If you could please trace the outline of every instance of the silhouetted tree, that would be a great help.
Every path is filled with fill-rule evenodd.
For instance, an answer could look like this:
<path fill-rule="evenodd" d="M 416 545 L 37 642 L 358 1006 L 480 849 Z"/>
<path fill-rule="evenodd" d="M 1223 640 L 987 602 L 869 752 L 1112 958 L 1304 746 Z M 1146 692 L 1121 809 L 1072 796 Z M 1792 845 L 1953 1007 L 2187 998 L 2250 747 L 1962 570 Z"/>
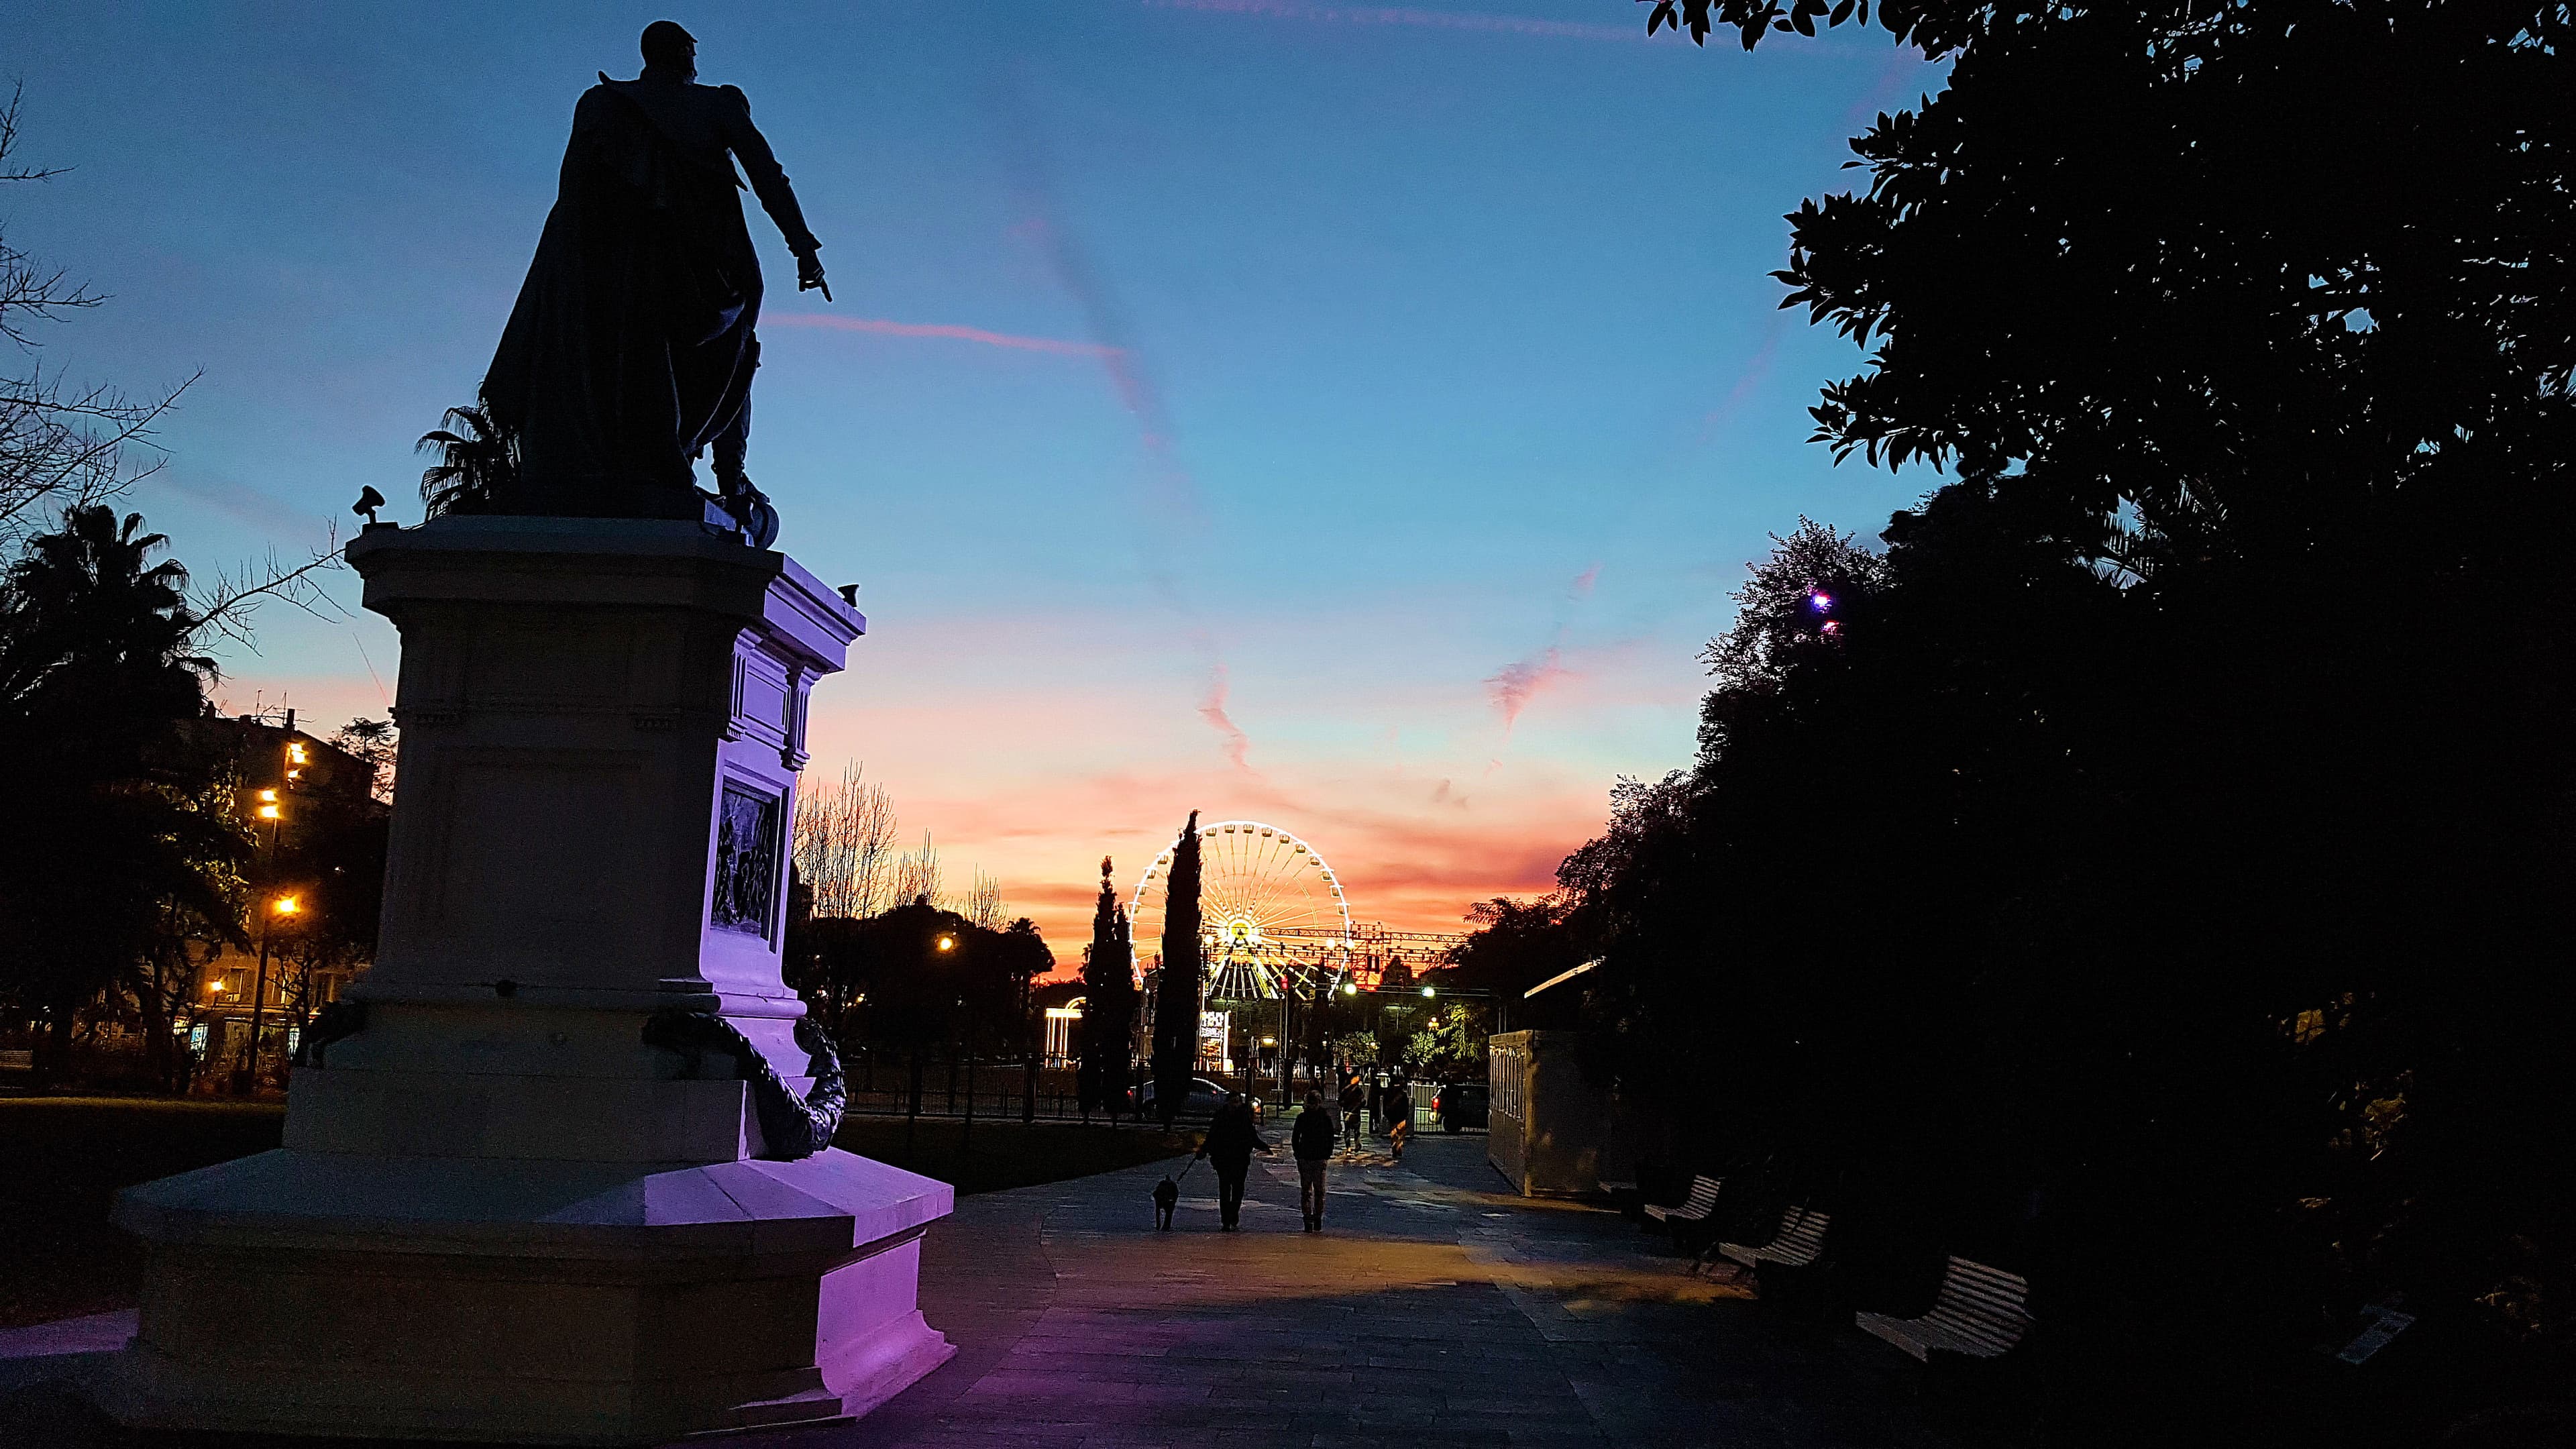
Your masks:
<path fill-rule="evenodd" d="M 1525 1000 L 1525 992 L 1587 960 L 1587 944 L 1570 923 L 1571 908 L 1565 897 L 1553 895 L 1525 901 L 1499 897 L 1472 905 L 1465 918 L 1473 930 L 1443 955 L 1442 984 L 1485 993 L 1508 1007 L 1515 1027 L 1573 1025 L 1555 1015 L 1557 1008 L 1580 1000 L 1578 992 L 1560 991 Z"/>
<path fill-rule="evenodd" d="M 864 781 L 864 765 L 854 761 L 846 765 L 839 782 L 814 781 L 798 790 L 793 850 L 796 867 L 813 889 L 817 916 L 864 919 L 906 898 L 894 896 L 897 816 L 885 785 Z"/>
<path fill-rule="evenodd" d="M 1041 1047 L 1039 1023 L 1034 1013 L 1033 994 L 1036 981 L 1054 971 L 1055 959 L 1034 920 L 1023 915 L 996 932 L 977 928 L 989 942 L 999 987 L 989 1039 L 1006 1046 L 1025 1060 L 1035 1060 Z"/>
<path fill-rule="evenodd" d="M 1008 906 L 1003 897 L 999 881 L 978 867 L 972 871 L 969 890 L 960 905 L 961 913 L 981 929 L 1002 930 L 1008 915 Z"/>
<path fill-rule="evenodd" d="M 1910 0 L 1873 12 L 1904 43 L 1951 64 L 1945 89 L 1854 140 L 1866 190 L 1809 201 L 1793 216 L 1787 299 L 1870 350 L 1815 408 L 1820 441 L 1878 464 L 1934 463 L 1947 477 L 1885 530 L 1882 559 L 1806 523 L 1758 570 L 1714 665 L 1694 769 L 1620 794 L 1609 830 L 1559 872 L 1572 923 L 1606 952 L 1584 993 L 1626 1087 L 1674 1103 L 1712 1160 L 1770 1163 L 1803 1194 L 1836 1197 L 1842 1282 L 1899 1298 L 1922 1291 L 1946 1250 L 2029 1270 L 2043 1326 L 2034 1359 L 2051 1443 L 2430 1439 L 2465 1404 L 2557 1393 L 2576 1343 L 2576 1091 L 2556 1062 L 2576 1011 L 2558 903 L 2576 896 L 2576 780 L 2563 741 L 2576 707 L 2576 576 L 2563 541 L 2576 517 L 2575 29 L 2563 5 L 2005 4 Z M 2423 1315 L 2417 1391 L 2380 1395 L 2374 1420 L 2293 1367 L 2352 1308 L 2397 1290 Z M 1669 0 L 1648 28 L 1733 26 L 1745 43 L 1874 17 L 1851 0 Z M 1848 572 L 1829 615 L 1798 608 L 1839 550 Z"/>
<path fill-rule="evenodd" d="M 391 717 L 380 721 L 357 716 L 333 735 L 331 744 L 364 762 L 374 770 L 369 792 L 375 800 L 388 806 L 392 803 L 398 752 L 398 729 Z"/>
<path fill-rule="evenodd" d="M 487 513 L 515 486 L 518 469 L 518 438 L 491 416 L 488 407 L 481 405 L 448 409 L 439 428 L 421 436 L 415 451 L 435 454 L 440 460 L 422 474 L 420 488 L 425 517 Z"/>
<path fill-rule="evenodd" d="M 1085 1001 L 1078 1042 L 1077 1094 L 1085 1119 L 1095 1107 L 1106 1106 L 1114 1122 L 1124 1101 L 1136 1004 L 1131 926 L 1111 879 L 1112 861 L 1104 856 L 1090 944 L 1085 955 L 1083 973 Z"/>
<path fill-rule="evenodd" d="M 1176 841 L 1167 881 L 1152 1068 L 1161 1123 L 1168 1130 L 1184 1102 L 1197 1058 L 1203 970 L 1201 951 L 1201 844 L 1194 810 Z"/>
<path fill-rule="evenodd" d="M 15 990 L 48 1024 L 37 1066 L 46 1081 L 66 1065 L 76 1014 L 123 979 L 171 921 L 229 922 L 245 840 L 228 816 L 200 808 L 212 762 L 179 760 L 168 750 L 176 724 L 199 713 L 213 664 L 194 651 L 200 620 L 187 606 L 185 569 L 175 561 L 151 562 L 167 540 L 103 506 L 66 509 L 59 532 L 35 536 L 0 581 L 0 756 L 28 763 L 16 776 L 23 827 L 0 833 L 0 955 Z"/>

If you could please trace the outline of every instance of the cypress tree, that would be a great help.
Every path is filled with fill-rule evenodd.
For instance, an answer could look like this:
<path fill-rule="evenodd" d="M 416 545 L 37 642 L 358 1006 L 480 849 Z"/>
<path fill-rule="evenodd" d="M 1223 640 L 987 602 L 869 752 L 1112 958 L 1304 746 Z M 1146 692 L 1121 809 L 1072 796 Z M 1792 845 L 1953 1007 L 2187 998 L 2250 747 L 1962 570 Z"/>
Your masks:
<path fill-rule="evenodd" d="M 1084 964 L 1085 1008 L 1079 1035 L 1078 1093 L 1085 1116 L 1096 1106 L 1106 1106 L 1114 1122 L 1118 1114 L 1129 1059 L 1129 1041 L 1135 1002 L 1130 925 L 1111 884 L 1112 861 L 1104 856 L 1100 892 L 1096 902 L 1092 939 Z"/>
<path fill-rule="evenodd" d="M 1186 1098 L 1196 1056 L 1202 973 L 1200 891 L 1201 867 L 1197 812 L 1192 812 L 1176 843 L 1173 862 L 1167 878 L 1159 994 L 1156 1008 L 1153 1066 L 1160 1119 L 1168 1129 Z"/>

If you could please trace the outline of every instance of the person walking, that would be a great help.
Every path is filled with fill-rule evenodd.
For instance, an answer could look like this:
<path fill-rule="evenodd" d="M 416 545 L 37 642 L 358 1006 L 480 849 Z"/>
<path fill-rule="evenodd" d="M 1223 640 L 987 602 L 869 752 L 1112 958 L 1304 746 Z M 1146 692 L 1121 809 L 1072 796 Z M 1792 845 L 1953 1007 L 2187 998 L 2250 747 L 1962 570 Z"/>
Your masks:
<path fill-rule="evenodd" d="M 1326 1171 L 1340 1134 L 1332 1107 L 1328 1106 L 1320 1090 L 1308 1090 L 1303 1109 L 1292 1127 L 1291 1145 L 1299 1176 L 1301 1209 L 1306 1232 L 1321 1231 L 1325 1201 Z"/>
<path fill-rule="evenodd" d="M 1340 1093 L 1341 1128 L 1346 1146 L 1355 1152 L 1362 1146 L 1364 1121 L 1362 1111 L 1366 1101 L 1366 1094 L 1359 1076 L 1354 1072 L 1346 1077 Z"/>
<path fill-rule="evenodd" d="M 1214 1116 L 1209 1131 L 1196 1156 L 1209 1160 L 1218 1176 L 1221 1231 L 1237 1230 L 1251 1154 L 1256 1150 L 1266 1155 L 1274 1149 L 1260 1137 L 1250 1104 L 1242 1092 L 1230 1092 Z"/>

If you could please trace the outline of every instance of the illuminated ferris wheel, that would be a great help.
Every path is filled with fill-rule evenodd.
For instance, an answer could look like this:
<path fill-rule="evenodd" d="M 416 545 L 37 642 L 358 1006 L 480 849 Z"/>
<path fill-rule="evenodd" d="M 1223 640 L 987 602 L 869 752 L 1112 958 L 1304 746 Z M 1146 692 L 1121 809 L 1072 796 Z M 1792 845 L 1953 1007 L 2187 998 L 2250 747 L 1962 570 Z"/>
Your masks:
<path fill-rule="evenodd" d="M 1351 920 L 1339 878 L 1315 848 L 1284 829 L 1254 821 L 1234 820 L 1200 826 L 1202 946 L 1210 1000 L 1246 1000 L 1276 997 L 1286 974 L 1345 970 L 1350 952 Z M 1159 953 L 1165 917 L 1165 893 L 1173 857 L 1168 848 L 1146 869 L 1134 890 L 1130 912 L 1140 962 Z"/>

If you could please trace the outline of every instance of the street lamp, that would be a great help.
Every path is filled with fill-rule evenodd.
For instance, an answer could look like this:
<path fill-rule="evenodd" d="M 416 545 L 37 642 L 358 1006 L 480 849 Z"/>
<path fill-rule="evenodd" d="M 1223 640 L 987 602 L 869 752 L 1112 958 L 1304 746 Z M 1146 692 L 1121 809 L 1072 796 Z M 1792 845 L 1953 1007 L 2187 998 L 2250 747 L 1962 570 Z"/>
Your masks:
<path fill-rule="evenodd" d="M 245 1095 L 256 1090 L 257 1070 L 272 934 L 275 920 L 296 916 L 300 911 L 300 899 L 294 895 L 281 895 L 271 899 L 267 917 L 263 922 L 249 1029 L 246 1079 L 243 1085 Z"/>
<path fill-rule="evenodd" d="M 954 950 L 955 942 L 953 936 L 943 935 L 937 939 L 936 948 L 941 952 L 948 952 Z"/>
<path fill-rule="evenodd" d="M 1435 987 L 1426 985 L 1420 988 L 1420 995 L 1426 998 L 1434 998 L 1436 995 Z"/>

